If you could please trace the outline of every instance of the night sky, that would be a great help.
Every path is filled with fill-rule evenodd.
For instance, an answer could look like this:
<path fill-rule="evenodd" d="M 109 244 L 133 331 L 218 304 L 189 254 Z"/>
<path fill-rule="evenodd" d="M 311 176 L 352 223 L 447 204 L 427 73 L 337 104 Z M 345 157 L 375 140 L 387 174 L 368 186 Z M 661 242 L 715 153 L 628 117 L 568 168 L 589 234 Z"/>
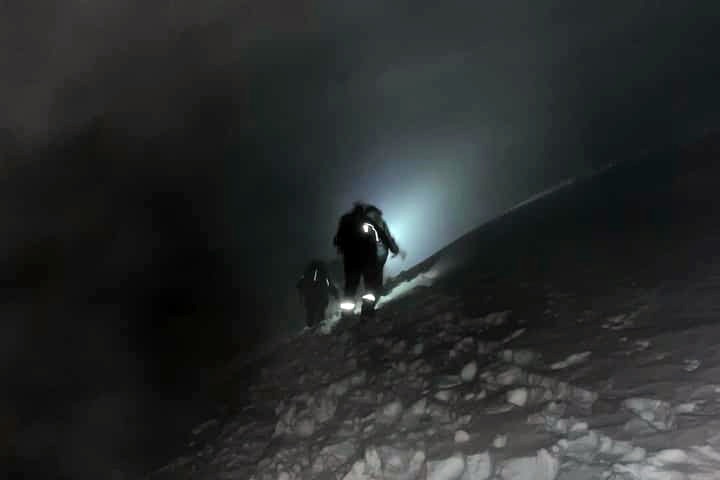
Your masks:
<path fill-rule="evenodd" d="M 333 258 L 332 239 L 339 215 L 357 199 L 377 203 L 409 259 L 389 261 L 391 274 L 414 264 L 487 219 L 563 179 L 688 138 L 718 124 L 720 72 L 720 6 L 717 2 L 607 1 L 390 2 L 304 1 L 47 1 L 0 3 L 0 199 L 3 315 L 0 357 L 10 388 L 5 408 L 25 426 L 38 410 L 49 416 L 49 391 L 74 408 L 106 391 L 123 391 L 120 411 L 146 409 L 148 384 L 172 399 L 182 382 L 232 352 L 247 351 L 268 335 L 302 325 L 291 290 L 304 263 L 313 256 Z M 82 459 L 58 468 L 83 476 Z"/>

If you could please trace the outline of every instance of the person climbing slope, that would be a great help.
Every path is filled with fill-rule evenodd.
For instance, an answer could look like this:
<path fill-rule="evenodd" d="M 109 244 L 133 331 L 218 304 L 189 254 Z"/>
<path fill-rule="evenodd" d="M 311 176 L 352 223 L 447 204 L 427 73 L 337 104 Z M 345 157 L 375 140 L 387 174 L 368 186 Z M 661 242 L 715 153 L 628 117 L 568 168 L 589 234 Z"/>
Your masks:
<path fill-rule="evenodd" d="M 374 205 L 357 202 L 352 210 L 341 216 L 333 243 L 343 258 L 345 278 L 344 297 L 340 307 L 345 315 L 355 311 L 355 299 L 361 278 L 364 282 L 365 292 L 362 298 L 362 314 L 371 315 L 375 310 L 375 306 L 382 292 L 384 267 L 390 252 L 394 256 L 399 255 L 404 259 L 406 255 L 404 251 L 400 249 L 390 231 L 382 215 L 382 211 Z"/>
<path fill-rule="evenodd" d="M 306 323 L 308 327 L 313 327 L 324 320 L 326 312 L 331 296 L 339 300 L 339 293 L 337 288 L 328 273 L 325 263 L 319 260 L 312 260 L 306 267 L 303 275 L 297 283 L 297 288 L 306 312 Z"/>

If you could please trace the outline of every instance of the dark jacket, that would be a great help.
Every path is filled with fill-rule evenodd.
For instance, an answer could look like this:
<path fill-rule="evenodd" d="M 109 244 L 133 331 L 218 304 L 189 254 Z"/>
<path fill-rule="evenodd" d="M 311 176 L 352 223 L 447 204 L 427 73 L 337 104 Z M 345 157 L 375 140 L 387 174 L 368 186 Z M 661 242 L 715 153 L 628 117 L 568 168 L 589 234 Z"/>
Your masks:
<path fill-rule="evenodd" d="M 320 261 L 314 260 L 308 264 L 303 275 L 296 284 L 296 287 L 303 298 L 327 298 L 330 294 L 335 298 L 339 298 L 339 293 L 334 283 L 331 279 L 324 263 Z"/>
<path fill-rule="evenodd" d="M 375 253 L 376 249 L 376 243 L 379 243 L 395 255 L 399 252 L 399 248 L 382 216 L 382 212 L 376 207 L 371 205 L 356 204 L 353 210 L 342 216 L 339 222 L 338 229 L 333 242 L 338 251 L 343 254 L 350 252 L 360 254 L 367 252 Z M 370 223 L 374 228 L 374 232 L 363 232 L 363 223 Z M 377 238 L 373 233 L 377 231 Z"/>

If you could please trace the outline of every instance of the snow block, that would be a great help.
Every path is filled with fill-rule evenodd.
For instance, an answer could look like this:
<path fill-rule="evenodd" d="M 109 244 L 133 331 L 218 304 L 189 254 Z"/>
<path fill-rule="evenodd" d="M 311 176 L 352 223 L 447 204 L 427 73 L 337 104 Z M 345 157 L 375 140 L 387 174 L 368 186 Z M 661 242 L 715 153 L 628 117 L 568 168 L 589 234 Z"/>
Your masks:
<path fill-rule="evenodd" d="M 625 429 L 637 433 L 653 432 L 651 430 L 664 431 L 672 431 L 677 427 L 675 413 L 670 403 L 659 400 L 642 398 L 631 398 L 623 401 L 623 407 L 634 413 L 637 417 L 626 423 Z"/>
<path fill-rule="evenodd" d="M 487 480 L 492 477 L 494 470 L 493 462 L 489 452 L 485 452 L 468 456 L 467 455 L 465 463 L 466 463 L 464 474 L 460 477 L 460 480 Z"/>
<path fill-rule="evenodd" d="M 313 463 L 312 469 L 313 473 L 317 475 L 327 471 L 336 471 L 350 461 L 356 454 L 358 447 L 354 441 L 350 440 L 324 447 L 317 455 Z"/>
<path fill-rule="evenodd" d="M 478 371 L 478 367 L 477 362 L 474 361 L 469 363 L 464 366 L 460 373 L 460 378 L 463 383 L 468 383 L 474 380 L 476 376 Z"/>
<path fill-rule="evenodd" d="M 460 480 L 465 470 L 465 460 L 463 456 L 458 454 L 443 460 L 441 460 L 428 462 L 427 473 L 427 480 Z"/>
<path fill-rule="evenodd" d="M 555 480 L 559 472 L 559 460 L 545 449 L 541 449 L 535 457 L 524 457 L 511 459 L 503 463 L 500 470 L 500 478 L 503 480 Z"/>

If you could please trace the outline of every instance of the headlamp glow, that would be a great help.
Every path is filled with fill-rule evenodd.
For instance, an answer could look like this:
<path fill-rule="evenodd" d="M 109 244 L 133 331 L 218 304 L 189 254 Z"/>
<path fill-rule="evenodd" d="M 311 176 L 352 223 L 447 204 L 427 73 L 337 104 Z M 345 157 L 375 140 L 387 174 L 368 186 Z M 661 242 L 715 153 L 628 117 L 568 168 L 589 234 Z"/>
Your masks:
<path fill-rule="evenodd" d="M 343 301 L 345 302 L 341 302 L 340 307 L 342 310 L 347 311 L 353 311 L 355 308 L 355 303 L 353 302 L 347 301 Z"/>

